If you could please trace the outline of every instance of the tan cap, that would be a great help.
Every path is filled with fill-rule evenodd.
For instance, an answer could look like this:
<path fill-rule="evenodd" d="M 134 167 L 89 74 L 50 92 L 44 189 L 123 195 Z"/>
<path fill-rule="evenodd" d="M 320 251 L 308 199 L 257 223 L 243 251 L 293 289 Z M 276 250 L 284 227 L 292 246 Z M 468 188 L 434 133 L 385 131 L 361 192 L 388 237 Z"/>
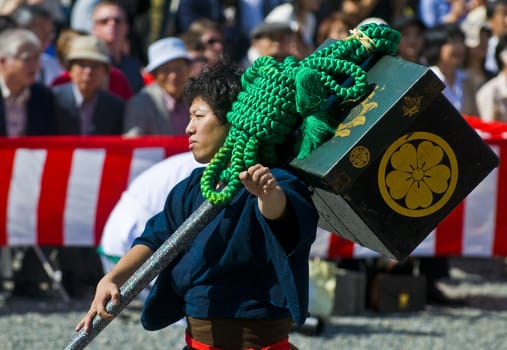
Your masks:
<path fill-rule="evenodd" d="M 69 64 L 72 60 L 81 59 L 85 59 L 97 61 L 110 65 L 111 63 L 108 50 L 104 43 L 93 35 L 87 35 L 83 36 L 78 36 L 74 37 L 71 41 L 66 59 Z"/>

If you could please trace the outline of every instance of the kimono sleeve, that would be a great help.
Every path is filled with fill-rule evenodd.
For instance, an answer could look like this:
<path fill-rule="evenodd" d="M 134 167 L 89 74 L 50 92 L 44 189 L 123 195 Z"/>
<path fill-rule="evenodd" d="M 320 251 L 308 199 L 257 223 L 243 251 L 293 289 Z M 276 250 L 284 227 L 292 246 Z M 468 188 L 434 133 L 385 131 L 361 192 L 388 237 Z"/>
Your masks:
<path fill-rule="evenodd" d="M 287 197 L 287 203 L 290 207 L 291 219 L 297 221 L 297 225 L 290 225 L 298 228 L 298 232 L 294 232 L 298 237 L 298 241 L 293 251 L 287 255 L 268 223 L 257 208 L 256 215 L 266 236 L 266 248 L 271 259 L 278 279 L 286 299 L 290 313 L 296 324 L 303 324 L 307 316 L 308 304 L 308 261 L 311 244 L 315 241 L 318 219 L 318 213 L 311 199 L 310 192 L 304 183 L 288 172 L 274 173 L 280 186 L 284 191 Z"/>

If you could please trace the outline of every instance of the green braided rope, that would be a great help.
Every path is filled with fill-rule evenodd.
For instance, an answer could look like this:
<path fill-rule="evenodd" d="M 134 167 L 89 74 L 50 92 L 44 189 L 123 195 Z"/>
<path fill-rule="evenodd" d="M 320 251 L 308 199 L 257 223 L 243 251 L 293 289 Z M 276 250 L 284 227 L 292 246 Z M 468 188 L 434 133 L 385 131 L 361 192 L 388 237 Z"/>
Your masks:
<path fill-rule="evenodd" d="M 205 169 L 201 181 L 201 190 L 205 199 L 214 204 L 227 204 L 242 186 L 239 176 L 240 172 L 257 163 L 277 164 L 276 147 L 284 143 L 291 134 L 299 127 L 303 133 L 298 158 L 304 158 L 314 149 L 332 136 L 334 131 L 330 117 L 326 112 L 327 97 L 335 95 L 338 103 L 360 100 L 368 90 L 367 73 L 359 65 L 373 54 L 395 54 L 400 38 L 399 32 L 387 26 L 367 24 L 360 27 L 357 33 L 344 40 L 337 41 L 299 61 L 293 57 L 288 57 L 282 62 L 278 62 L 272 57 L 264 56 L 257 59 L 242 75 L 242 89 L 227 116 L 231 127 L 223 145 Z M 347 77 L 352 77 L 354 82 L 350 87 L 341 86 L 339 81 L 343 81 Z M 219 181 L 228 185 L 221 191 L 215 190 Z"/>

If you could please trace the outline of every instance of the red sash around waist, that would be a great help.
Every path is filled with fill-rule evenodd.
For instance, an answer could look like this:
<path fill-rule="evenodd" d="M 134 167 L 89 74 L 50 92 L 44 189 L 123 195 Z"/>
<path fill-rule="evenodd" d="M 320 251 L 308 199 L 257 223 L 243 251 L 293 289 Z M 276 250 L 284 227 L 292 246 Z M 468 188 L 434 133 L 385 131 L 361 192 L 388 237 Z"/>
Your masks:
<path fill-rule="evenodd" d="M 186 332 L 185 339 L 187 346 L 194 350 L 222 350 L 224 349 L 205 344 L 198 341 L 194 339 Z M 277 342 L 267 346 L 260 348 L 260 350 L 290 350 L 290 345 L 287 336 L 287 338 L 281 340 Z M 247 348 L 246 350 L 256 350 L 253 348 Z"/>

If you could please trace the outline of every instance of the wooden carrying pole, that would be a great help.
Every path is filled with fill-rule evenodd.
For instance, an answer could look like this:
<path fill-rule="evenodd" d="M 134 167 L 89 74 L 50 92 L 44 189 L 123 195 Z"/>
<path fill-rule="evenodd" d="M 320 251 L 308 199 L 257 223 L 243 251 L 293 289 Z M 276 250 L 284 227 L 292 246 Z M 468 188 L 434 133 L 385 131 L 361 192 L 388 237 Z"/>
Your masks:
<path fill-rule="evenodd" d="M 154 253 L 120 288 L 120 303 L 116 305 L 109 301 L 106 306 L 106 310 L 111 314 L 115 316 L 121 312 L 150 282 L 182 252 L 191 245 L 192 241 L 205 226 L 214 219 L 219 212 L 224 208 L 224 205 L 211 204 L 205 201 Z M 68 342 L 65 348 L 67 350 L 82 349 L 93 340 L 97 334 L 111 322 L 97 315 L 93 321 L 90 330 L 86 333 L 83 328 Z"/>

